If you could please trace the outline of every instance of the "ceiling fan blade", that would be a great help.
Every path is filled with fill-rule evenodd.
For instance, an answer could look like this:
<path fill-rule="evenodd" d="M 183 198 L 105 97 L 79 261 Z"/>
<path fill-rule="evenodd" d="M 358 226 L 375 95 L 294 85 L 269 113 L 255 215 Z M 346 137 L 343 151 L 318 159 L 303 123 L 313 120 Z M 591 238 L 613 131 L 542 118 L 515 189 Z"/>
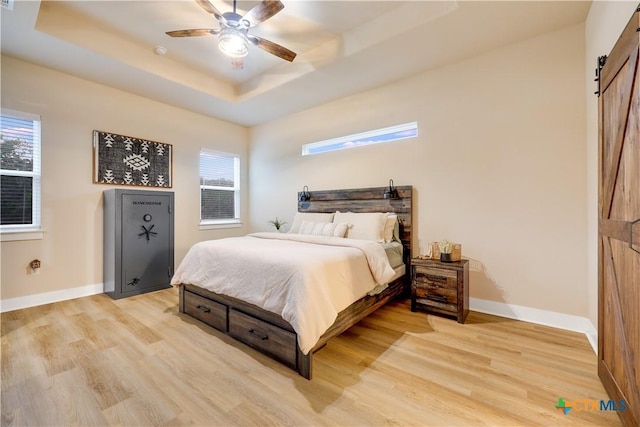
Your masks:
<path fill-rule="evenodd" d="M 242 19 L 249 21 L 250 26 L 254 26 L 268 19 L 276 14 L 284 8 L 284 4 L 278 0 L 263 0 L 262 2 L 255 6 L 244 15 Z"/>
<path fill-rule="evenodd" d="M 211 14 L 215 16 L 215 18 L 219 21 L 225 21 L 223 17 L 223 16 L 213 4 L 208 0 L 195 0 L 204 10 Z"/>
<path fill-rule="evenodd" d="M 294 60 L 297 54 L 294 52 L 280 45 L 270 41 L 257 36 L 251 35 L 247 35 L 247 39 L 253 44 L 259 48 L 263 50 L 290 62 Z"/>
<path fill-rule="evenodd" d="M 215 35 L 219 34 L 220 31 L 216 29 L 188 29 L 186 30 L 179 30 L 166 32 L 166 34 L 172 37 L 189 37 L 196 36 Z"/>

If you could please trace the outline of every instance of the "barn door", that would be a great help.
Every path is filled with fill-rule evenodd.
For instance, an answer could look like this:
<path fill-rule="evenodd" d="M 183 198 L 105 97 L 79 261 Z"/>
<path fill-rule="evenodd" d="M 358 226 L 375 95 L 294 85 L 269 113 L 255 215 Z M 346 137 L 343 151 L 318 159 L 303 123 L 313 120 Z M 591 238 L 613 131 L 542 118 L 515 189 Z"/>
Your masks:
<path fill-rule="evenodd" d="M 640 172 L 640 75 L 639 68 L 640 12 L 636 12 L 613 49 L 600 73 L 599 124 L 599 269 L 598 372 L 610 399 L 614 400 L 623 423 L 628 426 L 640 426 Z"/>

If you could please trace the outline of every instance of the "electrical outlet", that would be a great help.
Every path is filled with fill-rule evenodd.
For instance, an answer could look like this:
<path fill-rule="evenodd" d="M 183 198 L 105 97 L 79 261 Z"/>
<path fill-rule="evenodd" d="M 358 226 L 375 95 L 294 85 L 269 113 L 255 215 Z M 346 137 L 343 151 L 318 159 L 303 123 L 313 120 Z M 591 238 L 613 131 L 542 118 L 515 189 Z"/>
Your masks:
<path fill-rule="evenodd" d="M 33 259 L 29 264 L 30 274 L 33 275 L 39 275 L 41 266 L 41 261 L 37 259 Z"/>
<path fill-rule="evenodd" d="M 481 271 L 482 269 L 482 264 L 479 260 L 471 259 L 469 261 L 469 266 L 470 270 L 477 271 Z"/>

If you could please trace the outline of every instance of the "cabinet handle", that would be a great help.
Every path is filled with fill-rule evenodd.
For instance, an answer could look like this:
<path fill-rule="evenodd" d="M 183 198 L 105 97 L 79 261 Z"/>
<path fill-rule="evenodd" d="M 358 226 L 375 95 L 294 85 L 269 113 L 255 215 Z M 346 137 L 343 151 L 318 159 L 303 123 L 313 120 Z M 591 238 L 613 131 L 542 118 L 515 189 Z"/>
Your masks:
<path fill-rule="evenodd" d="M 266 340 L 268 339 L 268 335 L 262 335 L 260 334 L 252 328 L 251 327 L 248 331 L 248 332 L 253 334 L 261 338 L 261 340 Z"/>
<path fill-rule="evenodd" d="M 211 311 L 209 307 L 202 305 L 197 305 L 197 307 L 195 308 L 199 309 L 205 313 L 210 313 L 210 311 Z"/>
<path fill-rule="evenodd" d="M 137 286 L 140 281 L 140 279 L 136 277 L 130 282 L 125 285 L 129 286 Z"/>

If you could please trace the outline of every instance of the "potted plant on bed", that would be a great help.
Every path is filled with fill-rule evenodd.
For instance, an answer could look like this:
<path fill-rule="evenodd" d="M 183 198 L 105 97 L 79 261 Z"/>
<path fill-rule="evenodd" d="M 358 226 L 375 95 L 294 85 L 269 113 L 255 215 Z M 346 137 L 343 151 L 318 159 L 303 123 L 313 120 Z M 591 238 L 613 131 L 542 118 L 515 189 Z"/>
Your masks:
<path fill-rule="evenodd" d="M 269 223 L 275 228 L 277 232 L 280 232 L 281 229 L 285 224 L 286 226 L 286 222 L 279 220 L 277 216 L 274 220 L 270 220 Z"/>

